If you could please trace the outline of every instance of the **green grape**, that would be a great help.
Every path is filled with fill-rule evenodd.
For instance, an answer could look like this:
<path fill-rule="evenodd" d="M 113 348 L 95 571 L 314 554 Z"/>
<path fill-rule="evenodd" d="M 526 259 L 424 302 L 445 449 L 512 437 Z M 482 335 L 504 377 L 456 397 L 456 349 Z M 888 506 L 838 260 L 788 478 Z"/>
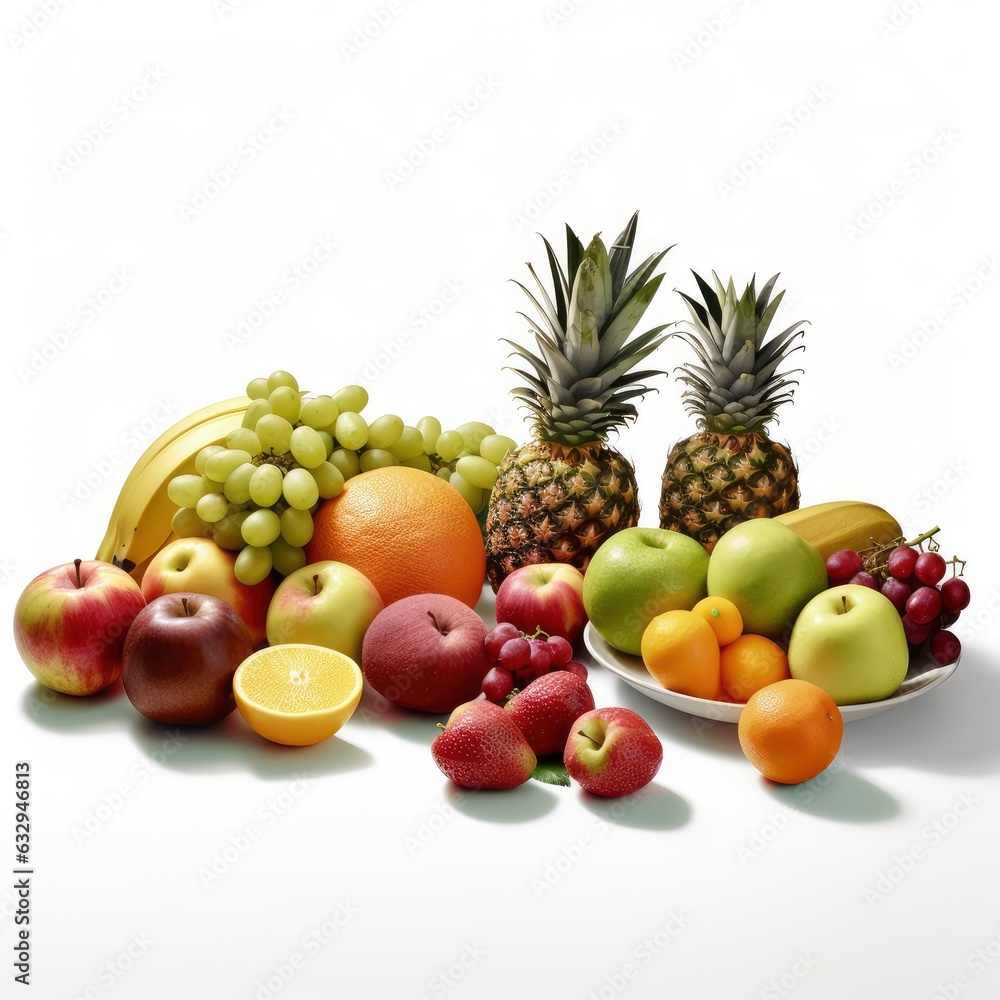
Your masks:
<path fill-rule="evenodd" d="M 476 456 L 459 458 L 456 464 L 456 471 L 472 486 L 484 490 L 491 490 L 498 477 L 498 472 L 496 465 L 484 458 Z"/>
<path fill-rule="evenodd" d="M 442 432 L 442 428 L 440 422 L 436 417 L 430 416 L 426 416 L 418 420 L 416 427 L 421 433 L 423 440 L 423 449 L 426 454 L 434 454 L 437 441 Z"/>
<path fill-rule="evenodd" d="M 223 481 L 216 480 L 207 475 L 202 475 L 202 482 L 203 494 L 214 493 L 223 493 Z"/>
<path fill-rule="evenodd" d="M 479 453 L 482 457 L 496 466 L 500 465 L 507 453 L 517 448 L 517 442 L 507 436 L 498 434 L 491 434 L 482 438 L 479 447 Z"/>
<path fill-rule="evenodd" d="M 299 547 L 305 546 L 313 537 L 314 525 L 312 515 L 308 510 L 300 510 L 289 506 L 280 516 L 281 536 L 290 546 Z"/>
<path fill-rule="evenodd" d="M 301 422 L 306 425 L 318 430 L 333 424 L 339 415 L 339 408 L 332 396 L 322 395 L 307 400 L 301 405 L 300 418 Z"/>
<path fill-rule="evenodd" d="M 389 449 L 398 441 L 404 426 L 402 419 L 394 414 L 387 414 L 377 418 L 369 424 L 367 446 L 374 449 Z"/>
<path fill-rule="evenodd" d="M 418 456 L 423 453 L 423 437 L 417 428 L 405 425 L 398 439 L 389 449 L 400 461 Z"/>
<path fill-rule="evenodd" d="M 283 495 L 290 507 L 301 510 L 307 510 L 313 506 L 319 498 L 319 491 L 316 481 L 307 469 L 294 468 L 285 473 L 282 489 Z"/>
<path fill-rule="evenodd" d="M 453 471 L 446 467 L 442 467 L 437 470 L 435 474 L 440 478 L 447 482 L 449 481 Z"/>
<path fill-rule="evenodd" d="M 344 448 L 338 448 L 332 452 L 328 461 L 339 469 L 345 480 L 349 479 L 360 473 L 360 463 L 358 455 L 355 451 Z"/>
<path fill-rule="evenodd" d="M 347 412 L 360 413 L 368 403 L 369 397 L 367 390 L 358 385 L 351 385 L 342 388 L 335 392 L 332 397 L 338 408 L 340 414 Z"/>
<path fill-rule="evenodd" d="M 293 546 L 286 542 L 281 536 L 268 545 L 272 555 L 272 564 L 275 571 L 284 576 L 291 574 L 306 564 L 306 556 L 303 548 Z"/>
<path fill-rule="evenodd" d="M 260 507 L 269 507 L 276 503 L 282 494 L 282 487 L 283 477 L 280 469 L 270 464 L 262 464 L 256 468 L 249 481 L 249 487 L 250 499 Z"/>
<path fill-rule="evenodd" d="M 465 446 L 464 438 L 460 432 L 454 430 L 450 430 L 442 433 L 438 438 L 435 446 L 437 454 L 446 462 L 455 459 L 464 450 Z"/>
<path fill-rule="evenodd" d="M 257 422 L 255 429 L 264 453 L 279 455 L 288 453 L 292 431 L 292 424 L 286 419 L 276 414 L 269 414 L 264 416 Z"/>
<path fill-rule="evenodd" d="M 249 513 L 242 523 L 241 528 L 241 536 L 247 544 L 258 547 L 270 545 L 280 534 L 280 517 L 271 509 L 259 509 Z"/>
<path fill-rule="evenodd" d="M 251 499 L 250 492 L 250 480 L 258 468 L 250 462 L 246 462 L 231 473 L 225 482 L 223 491 L 226 497 L 231 503 L 240 504 L 245 504 Z"/>
<path fill-rule="evenodd" d="M 317 432 L 324 445 L 325 458 L 329 458 L 334 449 L 334 439 L 332 434 L 325 430 L 319 430 Z"/>
<path fill-rule="evenodd" d="M 195 461 L 195 470 L 199 475 L 203 475 L 206 470 L 206 464 L 209 457 L 218 452 L 224 450 L 223 446 L 215 445 L 210 445 L 201 449 L 196 456 Z"/>
<path fill-rule="evenodd" d="M 212 526 L 212 536 L 217 545 L 228 550 L 238 552 L 244 547 L 245 541 L 242 536 L 241 528 L 243 523 L 249 515 L 250 511 L 237 511 L 229 513 Z"/>
<path fill-rule="evenodd" d="M 484 423 L 477 421 L 470 421 L 459 426 L 457 430 L 463 437 L 465 442 L 465 446 L 472 454 L 479 454 L 480 444 L 483 438 L 495 434 L 494 428 Z"/>
<path fill-rule="evenodd" d="M 248 428 L 242 427 L 236 429 L 228 434 L 226 438 L 226 447 L 230 449 L 239 449 L 247 452 L 252 456 L 259 454 L 261 451 L 260 441 L 254 431 Z"/>
<path fill-rule="evenodd" d="M 360 454 L 360 468 L 363 473 L 375 469 L 396 466 L 400 464 L 396 458 L 391 452 L 381 449 L 367 449 Z"/>
<path fill-rule="evenodd" d="M 209 528 L 201 519 L 194 508 L 180 507 L 171 520 L 171 529 L 178 538 L 203 536 Z"/>
<path fill-rule="evenodd" d="M 251 461 L 253 453 L 239 449 L 227 448 L 213 454 L 206 462 L 205 473 L 219 483 L 224 483 L 231 473 L 240 466 Z"/>
<path fill-rule="evenodd" d="M 324 463 L 326 459 L 326 447 L 318 431 L 308 426 L 303 426 L 294 427 L 290 439 L 290 450 L 293 457 L 298 464 L 304 468 L 309 469 L 314 468 Z"/>
<path fill-rule="evenodd" d="M 272 557 L 270 549 L 266 547 L 257 547 L 248 545 L 241 550 L 237 556 L 234 568 L 235 577 L 242 583 L 251 586 L 264 580 L 272 569 Z"/>
<path fill-rule="evenodd" d="M 266 381 L 267 388 L 269 393 L 280 387 L 288 387 L 298 392 L 299 386 L 297 381 L 293 375 L 286 371 L 281 370 L 277 370 L 270 375 Z"/>
<path fill-rule="evenodd" d="M 368 440 L 369 428 L 364 418 L 354 411 L 342 411 L 338 417 L 335 426 L 335 437 L 342 446 L 354 450 L 358 450 L 365 446 Z"/>
<path fill-rule="evenodd" d="M 242 428 L 253 429 L 258 421 L 261 417 L 272 412 L 270 405 L 266 399 L 256 399 L 251 402 L 244 414 L 241 424 Z"/>
<path fill-rule="evenodd" d="M 300 395 L 297 391 L 289 386 L 279 386 L 270 393 L 268 400 L 273 413 L 285 418 L 289 423 L 293 424 L 297 422 L 299 418 L 301 407 Z"/>
<path fill-rule="evenodd" d="M 209 493 L 200 498 L 195 508 L 199 517 L 206 523 L 212 524 L 222 519 L 229 511 L 228 502 L 222 493 Z"/>
<path fill-rule="evenodd" d="M 432 471 L 430 458 L 425 454 L 421 454 L 411 458 L 401 460 L 401 465 L 405 467 L 415 468 L 428 473 Z"/>
<path fill-rule="evenodd" d="M 246 387 L 246 394 L 251 400 L 266 399 L 269 393 L 268 382 L 267 378 L 259 377 L 251 380 Z"/>
<path fill-rule="evenodd" d="M 187 508 L 195 508 L 198 502 L 204 494 L 202 475 L 180 475 L 172 478 L 169 482 L 167 488 L 167 493 L 169 500 L 180 507 Z"/>
<path fill-rule="evenodd" d="M 473 511 L 477 513 L 484 505 L 485 499 L 483 490 L 469 483 L 460 473 L 456 471 L 450 475 L 449 482 L 463 497 L 469 504 Z"/>
<path fill-rule="evenodd" d="M 327 499 L 338 495 L 343 489 L 345 481 L 340 469 L 331 463 L 325 461 L 318 466 L 309 470 L 316 482 L 320 498 Z"/>

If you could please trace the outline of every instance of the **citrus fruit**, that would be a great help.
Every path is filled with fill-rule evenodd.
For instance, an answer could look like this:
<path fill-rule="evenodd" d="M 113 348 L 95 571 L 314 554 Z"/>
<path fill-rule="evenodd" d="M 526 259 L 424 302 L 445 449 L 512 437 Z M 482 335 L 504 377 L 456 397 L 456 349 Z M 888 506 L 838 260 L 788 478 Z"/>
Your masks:
<path fill-rule="evenodd" d="M 747 633 L 722 648 L 720 652 L 720 679 L 724 690 L 735 702 L 745 702 L 758 690 L 768 685 L 791 677 L 786 653 L 779 644 L 763 636 Z"/>
<path fill-rule="evenodd" d="M 268 740 L 287 745 L 313 745 L 335 734 L 354 712 L 361 698 L 363 683 L 361 670 L 351 658 L 340 652 L 311 644 L 289 643 L 266 647 L 252 654 L 239 665 L 232 681 L 238 710 L 253 730 Z"/>
<path fill-rule="evenodd" d="M 715 700 L 720 690 L 720 652 L 715 633 L 704 618 L 686 610 L 671 610 L 654 617 L 644 630 L 641 641 L 641 653 L 643 661 L 652 676 L 666 689 L 691 696 Z"/>
<path fill-rule="evenodd" d="M 740 716 L 738 727 L 738 739 L 745 756 L 767 779 L 784 784 L 794 784 L 812 779 L 826 769 L 834 759 L 840 747 L 843 733 L 843 720 L 838 706 L 824 690 L 806 681 L 787 678 L 762 688 L 750 697 Z"/>
<path fill-rule="evenodd" d="M 733 602 L 723 597 L 711 596 L 703 599 L 696 603 L 691 610 L 705 619 L 714 631 L 720 647 L 731 643 L 741 635 L 743 628 L 743 620 L 738 608 Z"/>
<path fill-rule="evenodd" d="M 314 515 L 314 533 L 305 550 L 308 563 L 330 560 L 342 561 L 362 572 L 374 585 L 386 606 L 402 598 L 423 593 L 446 594 L 473 608 L 480 597 L 485 575 L 485 547 L 477 518 L 468 504 L 450 484 L 419 469 L 398 466 L 374 469 L 352 477 L 338 496 L 324 502 Z"/>

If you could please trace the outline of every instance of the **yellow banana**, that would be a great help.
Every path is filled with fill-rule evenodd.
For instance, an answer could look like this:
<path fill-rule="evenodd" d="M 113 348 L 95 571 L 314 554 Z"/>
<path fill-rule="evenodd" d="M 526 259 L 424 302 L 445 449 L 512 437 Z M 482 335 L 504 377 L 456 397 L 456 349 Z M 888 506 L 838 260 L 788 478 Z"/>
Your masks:
<path fill-rule="evenodd" d="M 199 451 L 206 446 L 224 443 L 227 434 L 240 426 L 249 399 L 241 397 L 215 403 L 184 418 L 166 431 L 139 458 L 126 480 L 113 510 L 107 531 L 95 558 L 102 561 L 116 561 L 137 578 L 151 558 L 172 536 L 171 521 L 178 508 L 167 496 L 167 487 L 173 476 L 195 473 L 195 460 Z"/>
<path fill-rule="evenodd" d="M 875 544 L 885 544 L 902 535 L 902 529 L 898 523 L 887 511 L 873 504 L 854 501 L 834 501 L 805 507 L 779 515 L 775 519 L 791 528 L 820 552 L 824 558 L 841 549 L 863 550 Z"/>

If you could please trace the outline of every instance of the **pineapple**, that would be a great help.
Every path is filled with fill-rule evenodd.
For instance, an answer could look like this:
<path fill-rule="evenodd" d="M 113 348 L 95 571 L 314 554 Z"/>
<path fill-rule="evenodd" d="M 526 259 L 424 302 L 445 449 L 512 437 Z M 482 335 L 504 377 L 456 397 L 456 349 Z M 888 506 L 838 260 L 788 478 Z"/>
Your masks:
<path fill-rule="evenodd" d="M 538 288 L 539 298 L 517 281 L 535 308 L 535 318 L 522 313 L 535 337 L 539 354 L 507 341 L 532 370 L 511 369 L 527 383 L 511 391 L 531 411 L 535 439 L 505 456 L 490 498 L 485 526 L 488 577 L 494 591 L 511 571 L 529 563 L 565 562 L 584 570 L 597 547 L 615 531 L 637 525 L 639 512 L 635 472 L 627 459 L 607 445 L 608 435 L 637 416 L 632 400 L 648 391 L 640 382 L 662 371 L 631 371 L 666 339 L 666 325 L 655 327 L 627 342 L 664 277 L 653 273 L 668 250 L 651 255 L 631 273 L 627 273 L 637 225 L 637 212 L 609 250 L 597 234 L 586 248 L 568 226 L 566 271 L 545 239 L 554 295 L 550 296 L 530 263 L 527 267 Z"/>
<path fill-rule="evenodd" d="M 796 464 L 787 446 L 770 440 L 764 430 L 781 404 L 792 401 L 794 381 L 776 370 L 786 357 L 803 345 L 792 346 L 803 333 L 801 320 L 766 342 L 765 338 L 784 291 L 768 302 L 778 275 L 772 277 L 757 296 L 753 278 L 738 298 L 731 278 L 725 287 L 713 271 L 715 290 L 695 273 L 705 304 L 681 293 L 694 319 L 688 331 L 676 334 L 690 342 L 701 362 L 685 364 L 680 379 L 690 387 L 684 394 L 688 411 L 696 415 L 700 432 L 673 445 L 663 475 L 659 510 L 661 527 L 680 531 L 699 541 L 710 553 L 722 533 L 748 518 L 773 516 L 798 508 L 799 496 Z"/>

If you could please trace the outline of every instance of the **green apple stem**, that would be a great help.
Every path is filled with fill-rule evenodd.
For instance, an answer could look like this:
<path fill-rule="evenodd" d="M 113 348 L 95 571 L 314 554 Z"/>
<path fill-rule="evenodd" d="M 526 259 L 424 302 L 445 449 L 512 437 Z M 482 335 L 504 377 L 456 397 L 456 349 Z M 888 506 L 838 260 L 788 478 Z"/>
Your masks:
<path fill-rule="evenodd" d="M 847 604 L 847 599 L 846 595 L 842 595 L 842 601 L 843 605 L 844 613 L 847 613 L 848 609 Z"/>
<path fill-rule="evenodd" d="M 319 593 L 320 589 L 319 584 L 319 578 L 318 574 L 314 574 L 312 580 L 313 578 L 314 590 L 314 595 Z"/>
<path fill-rule="evenodd" d="M 83 561 L 79 558 L 74 559 L 74 563 L 76 574 L 76 581 L 78 589 L 83 587 L 81 576 L 80 569 L 82 562 Z"/>

